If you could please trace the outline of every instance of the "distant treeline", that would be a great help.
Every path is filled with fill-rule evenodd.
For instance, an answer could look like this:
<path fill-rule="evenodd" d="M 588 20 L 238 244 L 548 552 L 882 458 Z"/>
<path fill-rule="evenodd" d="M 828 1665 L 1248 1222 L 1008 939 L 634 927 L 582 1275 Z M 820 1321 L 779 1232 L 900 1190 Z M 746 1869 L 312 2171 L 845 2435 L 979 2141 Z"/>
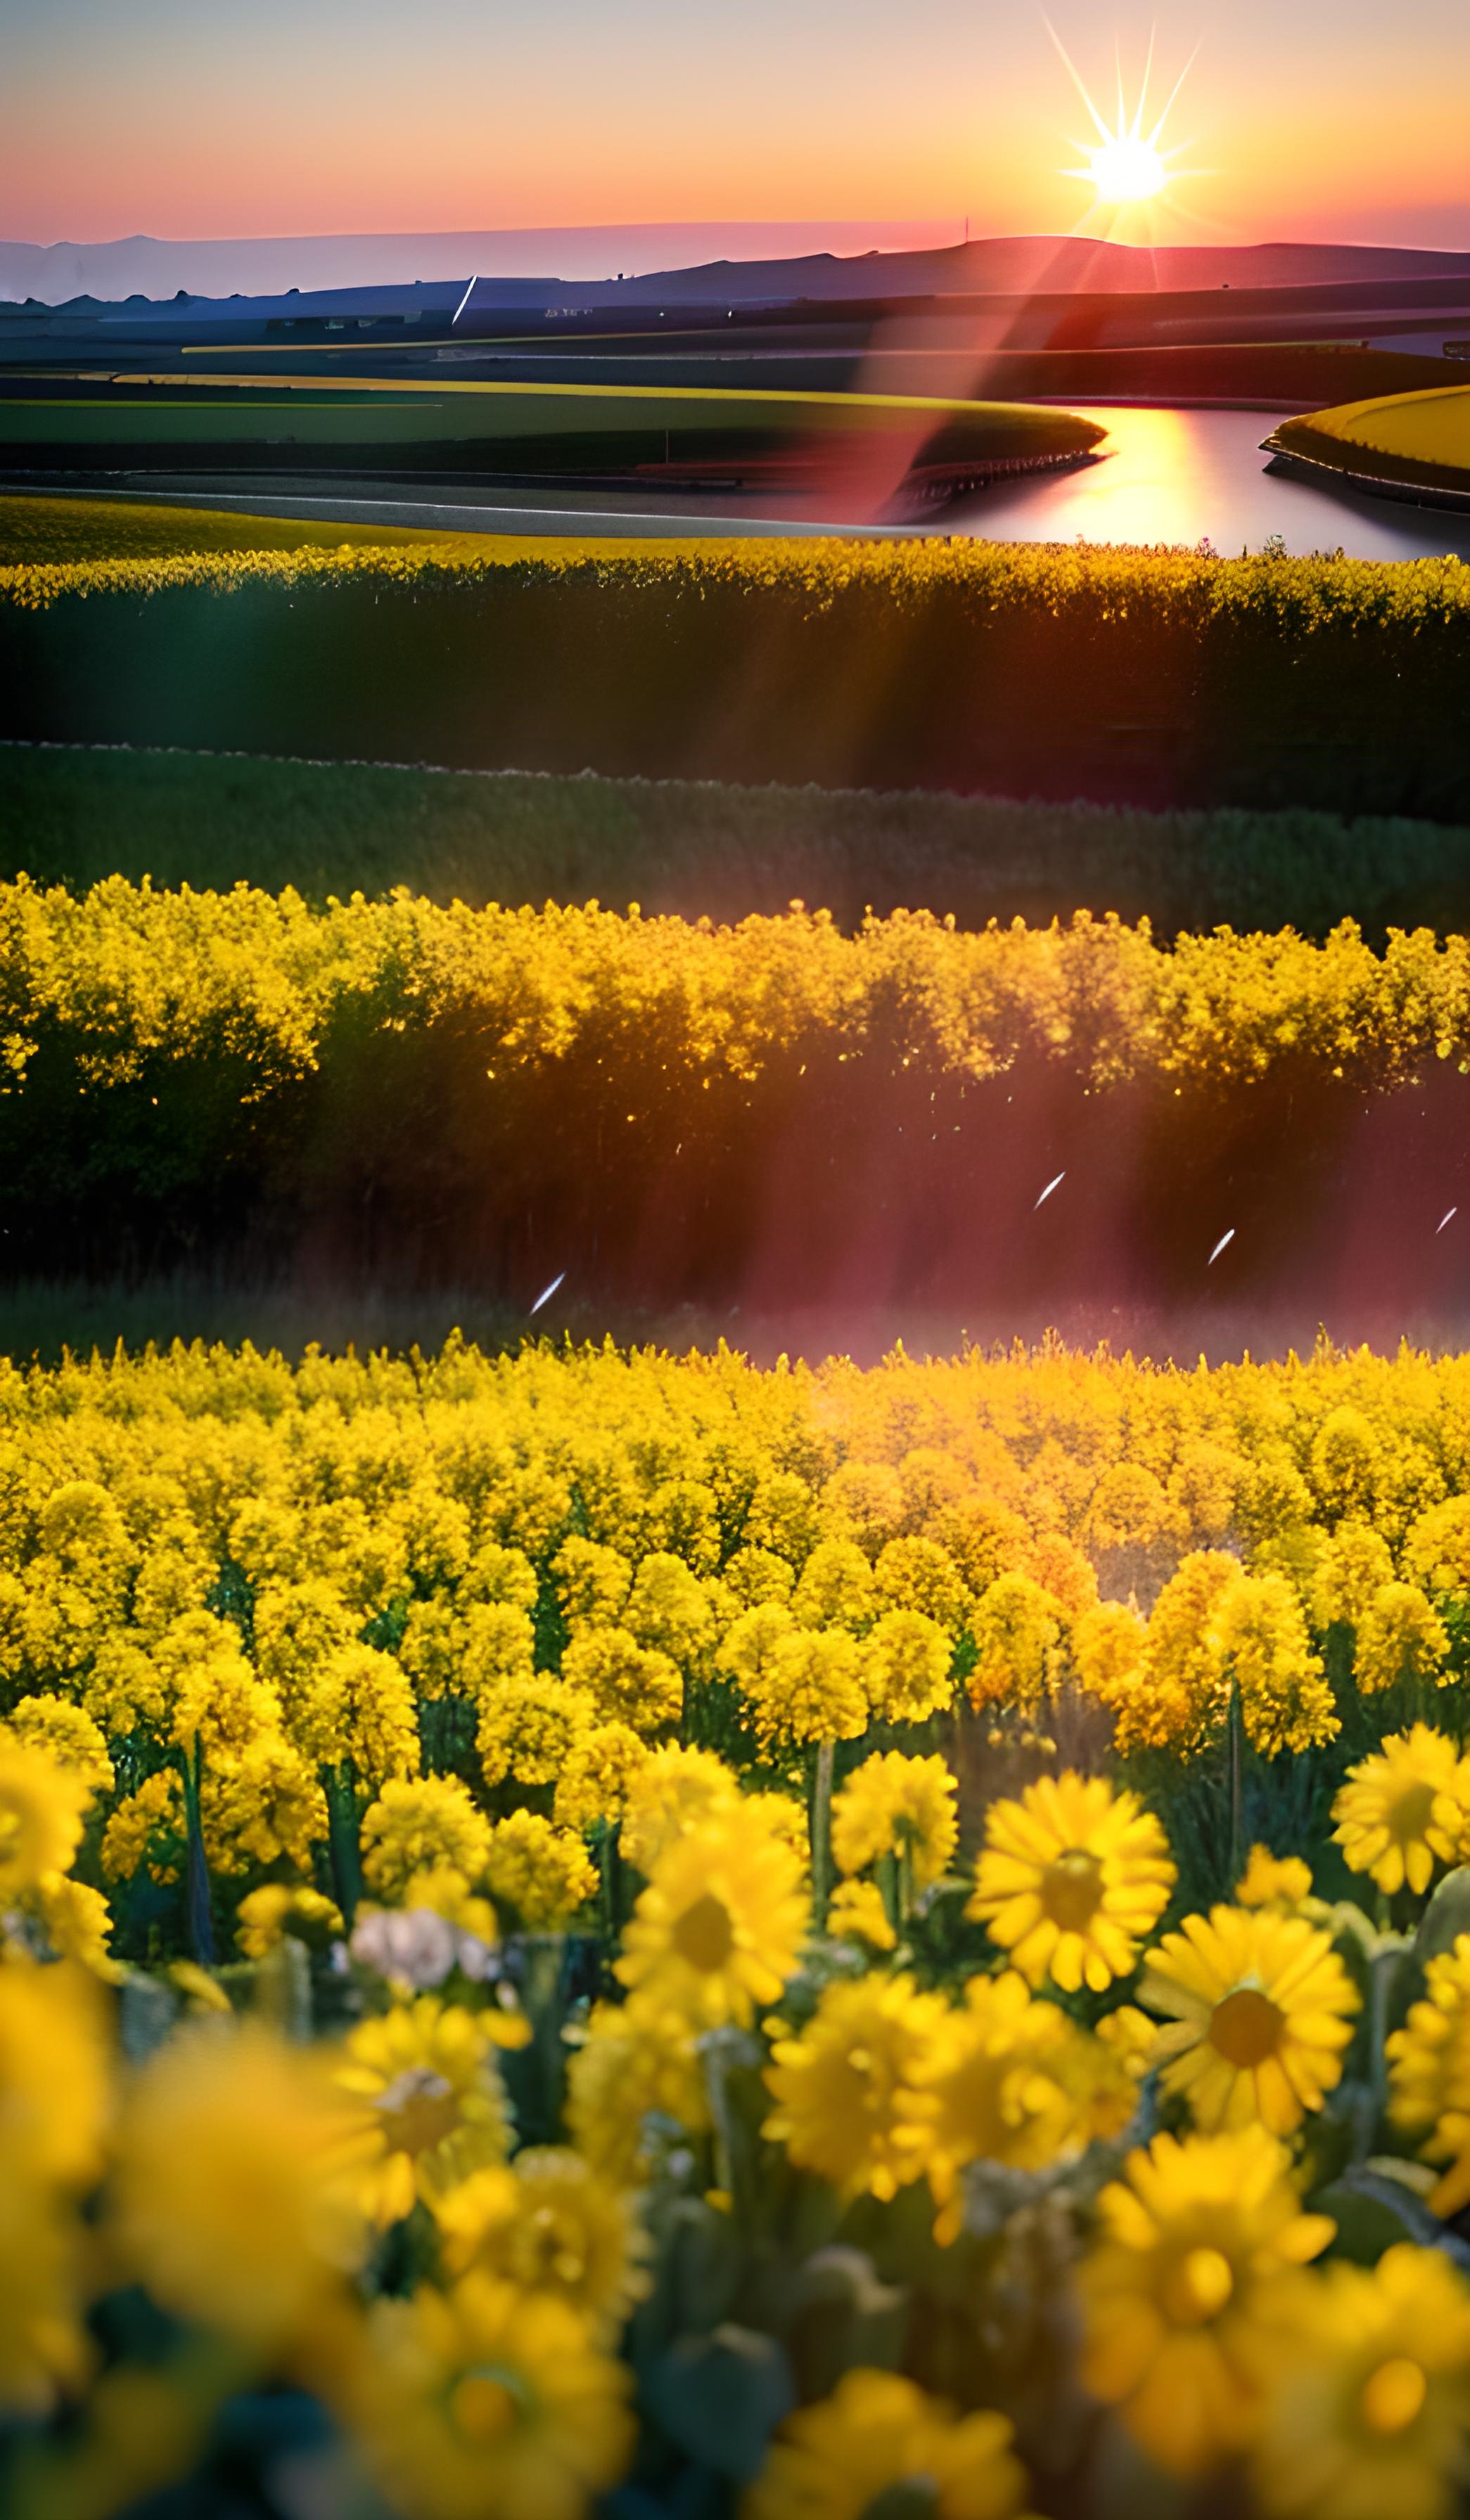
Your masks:
<path fill-rule="evenodd" d="M 680 549 L 639 546 L 612 557 L 299 552 L 21 567 L 0 571 L 0 735 L 31 740 L 124 742 L 527 770 L 1105 797 L 1149 804 L 1284 806 L 1470 822 L 1470 567 L 1454 560 L 1385 563 L 956 543 L 750 542 Z"/>
<path fill-rule="evenodd" d="M 1306 810 L 1166 811 L 912 791 L 894 792 L 514 773 L 453 774 L 399 767 L 154 751 L 0 746 L 0 874 L 83 887 L 115 874 L 163 885 L 294 887 L 311 901 L 404 886 L 437 903 L 603 904 L 725 921 L 784 911 L 795 897 L 853 927 L 868 910 L 928 909 L 967 926 L 1019 917 L 1034 922 L 1082 909 L 1150 921 L 1156 932 L 1292 927 L 1317 938 L 1350 916 L 1377 942 L 1391 925 L 1470 929 L 1470 830 L 1421 821 L 1341 817 Z"/>

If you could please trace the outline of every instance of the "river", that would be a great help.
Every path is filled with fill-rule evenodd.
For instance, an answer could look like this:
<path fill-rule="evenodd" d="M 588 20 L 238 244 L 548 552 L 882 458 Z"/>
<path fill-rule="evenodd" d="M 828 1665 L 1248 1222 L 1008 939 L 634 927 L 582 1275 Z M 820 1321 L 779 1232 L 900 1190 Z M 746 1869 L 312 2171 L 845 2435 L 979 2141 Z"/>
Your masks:
<path fill-rule="evenodd" d="M 1270 411 L 1076 406 L 1110 431 L 1099 461 L 1078 469 L 1005 483 L 972 495 L 943 512 L 943 529 L 1005 539 L 1196 546 L 1205 538 L 1223 556 L 1258 550 L 1277 535 L 1292 556 L 1341 550 L 1350 556 L 1382 560 L 1455 553 L 1470 559 L 1470 514 L 1418 508 L 1268 472 L 1259 444 L 1282 415 Z"/>

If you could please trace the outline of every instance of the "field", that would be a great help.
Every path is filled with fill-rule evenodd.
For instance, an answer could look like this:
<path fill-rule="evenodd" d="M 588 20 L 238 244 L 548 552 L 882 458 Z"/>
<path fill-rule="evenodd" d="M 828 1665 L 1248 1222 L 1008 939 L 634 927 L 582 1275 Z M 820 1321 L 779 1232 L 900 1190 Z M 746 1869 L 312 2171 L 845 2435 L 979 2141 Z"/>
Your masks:
<path fill-rule="evenodd" d="M 1470 2354 L 1470 1356 L 1457 1352 L 1470 1201 L 1470 571 L 925 542 L 513 546 L 20 497 L 0 507 L 0 2507 L 20 2520 L 1463 2520 Z M 1030 1332 L 1084 1317 L 1118 1326 L 1110 1344 Z"/>
<path fill-rule="evenodd" d="M 1171 804 L 1470 818 L 1460 703 L 1470 651 L 1470 571 L 1456 560 L 1387 563 L 935 542 L 751 541 L 590 553 L 545 544 L 532 555 L 316 549 L 25 564 L 0 571 L 0 734 L 24 741 L 111 742 L 481 767 L 898 788 L 921 787 Z"/>
<path fill-rule="evenodd" d="M 928 907 L 967 927 L 1019 917 L 1035 925 L 1084 907 L 1149 922 L 1159 938 L 1225 923 L 1243 930 L 1287 926 L 1319 940 L 1349 916 L 1380 946 L 1390 925 L 1470 928 L 1470 832 L 1450 825 L 1297 811 L 1156 811 L 1080 802 L 1049 804 L 920 790 L 899 792 L 516 773 L 449 774 L 413 768 L 166 752 L 0 745 L 0 875 L 83 889 L 115 874 L 167 887 L 295 889 L 313 902 L 403 886 L 439 905 L 641 904 L 647 913 L 725 922 L 784 912 L 794 897 L 823 905 L 845 929 L 898 908 Z"/>
<path fill-rule="evenodd" d="M 1470 498 L 1470 385 L 1432 388 L 1349 403 L 1279 425 L 1266 444 L 1356 475 L 1403 485 L 1445 490 Z"/>

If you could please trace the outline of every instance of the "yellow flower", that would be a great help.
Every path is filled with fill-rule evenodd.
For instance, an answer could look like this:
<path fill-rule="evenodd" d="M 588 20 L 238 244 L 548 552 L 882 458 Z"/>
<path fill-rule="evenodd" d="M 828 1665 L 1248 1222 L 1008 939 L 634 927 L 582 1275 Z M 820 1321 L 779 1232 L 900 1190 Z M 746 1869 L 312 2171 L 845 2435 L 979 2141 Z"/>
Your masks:
<path fill-rule="evenodd" d="M 289 1936 L 319 1952 L 344 1933 L 344 1919 L 335 1903 L 306 1884 L 266 1883 L 241 1900 L 237 1914 L 236 1940 L 248 1958 L 261 1959 Z"/>
<path fill-rule="evenodd" d="M 695 2035 L 686 2021 L 635 1994 L 625 2004 L 597 2003 L 591 2012 L 583 2043 L 573 2049 L 568 2070 L 567 2125 L 576 2146 L 594 2169 L 620 2186 L 638 2183 L 644 2176 L 648 2119 L 660 2116 L 684 2131 L 698 2133 L 710 2123 L 706 2090 Z"/>
<path fill-rule="evenodd" d="M 564 1927 L 597 1892 L 597 1876 L 579 1836 L 557 1826 L 540 1815 L 519 1810 L 493 1825 L 484 1877 L 492 1899 L 527 1930 L 556 1930 Z"/>
<path fill-rule="evenodd" d="M 1388 2249 L 1373 2269 L 1331 2263 L 1296 2305 L 1286 2334 L 1270 2339 L 1268 2404 L 1252 2462 L 1259 2508 L 1275 2520 L 1448 2520 L 1470 2472 L 1466 2447 L 1470 2424 L 1470 2293 L 1463 2275 L 1438 2251 L 1400 2243 Z"/>
<path fill-rule="evenodd" d="M 957 1844 L 956 1781 L 942 1756 L 919 1758 L 894 1752 L 872 1755 L 849 1777 L 833 1800 L 831 1820 L 833 1856 L 841 1872 L 856 1873 L 889 1852 L 908 1859 L 916 1888 L 926 1888 L 942 1875 Z"/>
<path fill-rule="evenodd" d="M 472 1802 L 467 1789 L 457 1778 L 436 1776 L 409 1779 L 390 1778 L 363 1817 L 361 1834 L 363 1879 L 374 1896 L 389 1905 L 400 1902 L 413 1875 L 427 1869 L 448 1868 L 473 1882 L 482 1873 L 489 1849 L 490 1823 Z"/>
<path fill-rule="evenodd" d="M 1039 2170 L 1081 2148 L 1094 2132 L 1090 2105 L 1097 2084 L 1112 2077 L 1113 2060 L 1054 2004 L 1035 1998 L 1015 1970 L 994 1978 L 975 1977 L 966 1984 L 962 2005 L 942 2015 L 909 2076 L 917 2095 L 903 2105 L 924 2136 L 926 2169 L 937 2207 L 936 2238 L 946 2245 L 962 2226 L 961 2174 L 968 2163 L 988 2159 L 1018 2170 Z M 1122 2122 L 1132 2112 L 1129 2085 Z"/>
<path fill-rule="evenodd" d="M 109 1945 L 113 1921 L 107 1900 L 101 1892 L 69 1875 L 55 1873 L 44 1875 L 24 1904 L 52 1957 L 73 1959 L 108 1983 L 120 1983 L 125 1972 L 110 1956 Z"/>
<path fill-rule="evenodd" d="M 684 1686 L 680 1668 L 666 1650 L 641 1642 L 623 1628 L 592 1628 L 578 1633 L 566 1647 L 562 1667 L 563 1683 L 575 1689 L 588 1708 L 588 1720 L 622 1723 L 643 1736 L 677 1724 L 683 1705 Z"/>
<path fill-rule="evenodd" d="M 875 1714 L 889 1724 L 920 1723 L 953 1703 L 954 1684 L 951 1672 L 953 1645 L 948 1632 L 935 1620 L 914 1609 L 895 1609 L 880 1617 L 863 1643 L 861 1658 L 862 1681 Z"/>
<path fill-rule="evenodd" d="M 1354 1766 L 1333 1803 L 1334 1836 L 1351 1870 L 1368 1873 L 1379 1888 L 1390 1895 L 1406 1885 L 1418 1896 L 1428 1890 L 1436 1863 L 1456 1864 L 1470 1829 L 1470 1764 L 1442 1733 L 1419 1722 L 1409 1732 L 1385 1737 L 1379 1753 Z"/>
<path fill-rule="evenodd" d="M 532 2293 L 550 2293 L 586 2318 L 598 2334 L 615 2333 L 648 2286 L 639 2264 L 647 2246 L 625 2189 L 603 2177 L 580 2152 L 558 2146 L 523 2148 L 511 2167 L 479 2170 L 435 2202 L 446 2272 L 457 2276 L 474 2266 Z"/>
<path fill-rule="evenodd" d="M 761 1748 L 858 1738 L 867 1729 L 872 1715 L 863 1683 L 861 1649 L 844 1630 L 810 1631 L 788 1624 L 785 1632 L 773 1635 L 765 1648 L 740 1666 L 732 1659 L 741 1629 L 771 1614 L 764 1609 L 748 1612 L 730 1631 L 722 1650 L 729 1654 Z"/>
<path fill-rule="evenodd" d="M 624 2366 L 598 2349 L 585 2320 L 551 2294 L 530 2295 L 477 2270 L 443 2293 L 425 2287 L 410 2301 L 382 2301 L 374 2308 L 363 2354 L 339 2389 L 339 2409 L 363 2445 L 392 2506 L 415 2520 L 581 2520 L 594 2496 L 618 2483 L 633 2452 L 634 2428 L 625 2404 L 632 2380 Z"/>
<path fill-rule="evenodd" d="M 800 2036 L 776 2040 L 764 2079 L 776 2104 L 762 2131 L 769 2139 L 784 2141 L 793 2163 L 827 2180 L 847 2198 L 867 2192 L 886 2200 L 923 2174 L 928 2162 L 929 2136 L 912 2105 L 916 2078 L 942 2032 L 945 2009 L 938 1995 L 918 1993 L 910 1976 L 871 1977 L 829 1984 Z"/>
<path fill-rule="evenodd" d="M 977 1864 L 977 1889 L 965 1912 L 982 1921 L 1034 1988 L 1049 1976 L 1067 1993 L 1085 1985 L 1097 1993 L 1133 1968 L 1140 1944 L 1159 1921 L 1176 1877 L 1164 1829 L 1131 1791 L 1117 1792 L 1105 1778 L 1084 1779 L 1070 1770 L 1059 1777 L 1039 1778 L 1015 1799 L 998 1801 L 986 1814 L 986 1844 Z"/>
<path fill-rule="evenodd" d="M 1192 1914 L 1151 1953 L 1139 1999 L 1152 2010 L 1173 2016 L 1173 2026 L 1160 2032 L 1156 2048 L 1166 2091 L 1186 2099 L 1197 2125 L 1206 2132 L 1242 2128 L 1258 2121 L 1273 2135 L 1288 2135 L 1339 2083 L 1359 1998 L 1326 1934 L 1303 1917 L 1217 1905 L 1208 1915 Z"/>
<path fill-rule="evenodd" d="M 1050 1684 L 1053 1654 L 1062 1634 L 1061 1604 L 1030 1576 L 1014 1570 L 998 1575 L 980 1598 L 971 1624 L 978 1656 L 965 1684 L 973 1707 L 1011 1705 L 1024 1710 L 1033 1708 Z"/>
<path fill-rule="evenodd" d="M 35 2176 L 47 2182 L 82 2190 L 96 2179 L 101 2166 L 104 2135 L 111 2108 L 111 2062 L 104 1998 L 82 1967 L 67 1961 L 41 1967 L 14 1959 L 0 1966 L 0 2134 Z"/>
<path fill-rule="evenodd" d="M 1449 2163 L 1429 2202 L 1442 2217 L 1459 2213 L 1470 2199 L 1470 1935 L 1460 1935 L 1449 1952 L 1431 1956 L 1426 1966 L 1427 1995 L 1411 2005 L 1404 2025 L 1386 2042 L 1392 2084 L 1391 2116 L 1397 2125 L 1422 2139 L 1421 2149 L 1429 2161 Z"/>
<path fill-rule="evenodd" d="M 505 2102 L 486 2026 L 476 2014 L 427 1994 L 361 2023 L 349 2036 L 335 2080 L 359 2100 L 368 2146 L 360 2191 L 363 2210 L 384 2227 L 409 2213 L 417 2195 L 429 2202 L 474 2170 L 503 2161 L 508 2141 Z"/>
<path fill-rule="evenodd" d="M 874 1882 L 848 1878 L 838 1884 L 829 1902 L 827 1925 L 829 1934 L 838 1938 L 853 1938 L 865 1942 L 876 1950 L 891 1951 L 896 1948 L 897 1936 L 889 1918 L 881 1892 Z"/>
<path fill-rule="evenodd" d="M 1027 2476 L 1012 2448 L 1013 2428 L 1008 2418 L 991 2409 L 960 2414 L 898 2373 L 859 2366 L 846 2371 L 832 2396 L 790 2416 L 768 2452 L 765 2469 L 741 2503 L 741 2520 L 860 2520 L 881 2510 L 933 2514 L 933 2520 L 1025 2520 Z"/>
<path fill-rule="evenodd" d="M 1097 2204 L 1101 2236 L 1078 2275 L 1084 2319 L 1083 2378 L 1096 2397 L 1120 2407 L 1129 2430 L 1160 2466 L 1187 2479 L 1248 2446 L 1258 2426 L 1261 2401 L 1258 2367 L 1262 2323 L 1277 2318 L 1293 2272 L 1318 2254 L 1333 2234 L 1330 2220 L 1303 2214 L 1284 2149 L 1258 2125 L 1230 2134 L 1177 2139 L 1165 2134 L 1127 2158 L 1123 2179 L 1105 2188 Z"/>
<path fill-rule="evenodd" d="M 102 1731 L 79 1705 L 58 1697 L 33 1695 L 21 1698 L 5 1721 L 0 1737 L 8 1736 L 49 1755 L 57 1764 L 77 1774 L 93 1795 L 112 1791 L 115 1782 L 114 1768 Z"/>
<path fill-rule="evenodd" d="M 801 1861 L 795 1850 L 747 1808 L 737 1805 L 668 1845 L 654 1866 L 624 1934 L 623 1952 L 614 1970 L 620 1982 L 703 2026 L 750 2022 L 756 2006 L 773 2003 L 797 1966 L 807 1914 Z"/>
<path fill-rule="evenodd" d="M 548 1675 L 501 1680 L 486 1688 L 480 1697 L 477 1741 L 484 1780 L 490 1787 L 509 1779 L 529 1787 L 553 1783 L 595 1719 L 592 1701 L 587 1692 Z"/>
<path fill-rule="evenodd" d="M 285 1858 L 301 1873 L 311 1870 L 314 1847 L 326 1843 L 328 1828 L 325 1801 L 317 1777 L 291 1743 L 278 1733 L 264 1733 L 235 1756 L 207 1759 L 202 1791 L 202 1822 L 210 1867 L 231 1873 Z"/>
<path fill-rule="evenodd" d="M 67 1872 L 75 1857 L 92 1789 L 82 1776 L 45 1750 L 0 1732 L 0 1902 L 34 1890 L 44 1875 Z"/>
<path fill-rule="evenodd" d="M 1446 1626 L 1422 1592 L 1414 1585 L 1391 1580 L 1380 1585 L 1358 1620 L 1355 1642 L 1354 1673 L 1358 1690 L 1366 1694 L 1380 1692 L 1405 1681 L 1444 1686 L 1450 1676 L 1445 1666 L 1450 1645 Z"/>
<path fill-rule="evenodd" d="M 1235 1904 L 1243 1908 L 1272 1907 L 1287 1912 L 1299 1907 L 1310 1895 L 1312 1883 L 1311 1868 L 1300 1858 L 1276 1858 L 1264 1844 L 1257 1843 L 1252 1848 L 1245 1871 L 1235 1888 Z"/>
<path fill-rule="evenodd" d="M 622 1852 L 639 1870 L 649 1874 L 665 1849 L 688 1829 L 701 1825 L 717 1811 L 729 1809 L 740 1797 L 736 1777 L 713 1752 L 668 1744 L 653 1750 L 629 1785 L 621 1837 Z"/>
<path fill-rule="evenodd" d="M 8 2141 L 0 2186 L 0 2415 L 32 2419 L 50 2414 L 62 2391 L 77 2391 L 87 2379 L 92 2352 L 81 2323 L 81 2228 L 69 2202 L 58 2196 L 37 2173 L 24 2148 Z"/>
<path fill-rule="evenodd" d="M 574 1744 L 557 1779 L 553 1808 L 554 1818 L 563 1825 L 584 1829 L 599 1822 L 618 1822 L 651 1754 L 637 1733 L 624 1723 L 608 1723 L 595 1726 Z"/>
<path fill-rule="evenodd" d="M 153 1878 L 162 1884 L 177 1878 L 177 1856 L 182 1856 L 184 1824 L 182 1787 L 177 1771 L 168 1768 L 149 1776 L 132 1795 L 123 1798 L 115 1807 L 104 1831 L 101 1848 L 102 1868 L 110 1881 L 132 1880 L 146 1860 Z"/>
<path fill-rule="evenodd" d="M 365 2234 L 357 2194 L 362 2175 L 361 2120 L 333 2082 L 325 2059 L 286 2047 L 254 2023 L 237 2027 L 212 2018 L 176 2036 L 152 2058 L 135 2086 L 119 2136 L 115 2207 L 119 2246 L 161 2305 L 179 2316 L 215 2328 L 265 2356 L 299 2337 L 361 2259 Z"/>
<path fill-rule="evenodd" d="M 311 1761 L 329 1765 L 351 1762 L 363 1783 L 377 1786 L 390 1778 L 415 1776 L 420 1768 L 420 1743 L 414 1703 L 406 1676 L 393 1657 L 358 1642 L 331 1652 L 303 1685 L 291 1718 L 295 1743 Z"/>

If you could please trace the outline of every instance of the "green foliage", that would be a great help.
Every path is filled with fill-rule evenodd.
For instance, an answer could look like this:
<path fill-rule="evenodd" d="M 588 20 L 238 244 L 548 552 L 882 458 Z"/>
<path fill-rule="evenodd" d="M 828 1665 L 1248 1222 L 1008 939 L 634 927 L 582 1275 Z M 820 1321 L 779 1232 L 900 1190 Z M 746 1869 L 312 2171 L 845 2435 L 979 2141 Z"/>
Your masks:
<path fill-rule="evenodd" d="M 981 796 L 520 774 L 449 775 L 418 769 L 169 752 L 13 746 L 0 748 L 0 871 L 80 888 L 115 874 L 163 885 L 293 887 L 310 900 L 406 886 L 439 904 L 640 903 L 646 912 L 725 919 L 783 912 L 796 896 L 854 927 L 868 909 L 928 908 L 969 926 L 1019 916 L 1035 922 L 1082 908 L 1150 920 L 1155 932 L 1284 925 L 1320 938 L 1347 916 L 1378 937 L 1390 923 L 1470 927 L 1470 832 L 1426 822 L 1350 819 L 1308 811 L 1165 811 Z"/>

